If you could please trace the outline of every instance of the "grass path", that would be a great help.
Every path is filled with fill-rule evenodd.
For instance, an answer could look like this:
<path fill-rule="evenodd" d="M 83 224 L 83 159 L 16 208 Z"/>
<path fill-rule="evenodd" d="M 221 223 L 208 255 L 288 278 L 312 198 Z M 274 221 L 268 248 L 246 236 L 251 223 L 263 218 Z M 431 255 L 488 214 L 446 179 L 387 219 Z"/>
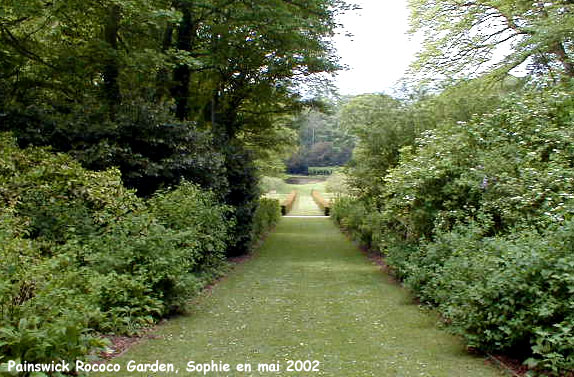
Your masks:
<path fill-rule="evenodd" d="M 154 338 L 140 343 L 114 362 L 121 364 L 124 371 L 112 376 L 150 376 L 167 374 L 124 372 L 127 361 L 173 363 L 181 375 L 205 375 L 185 372 L 186 362 L 208 363 L 212 360 L 228 363 L 234 368 L 238 363 L 250 363 L 254 369 L 251 373 L 237 371 L 204 374 L 208 376 L 332 376 L 340 377 L 384 376 L 428 376 L 477 377 L 504 376 L 499 370 L 466 353 L 460 341 L 437 328 L 435 317 L 419 309 L 404 290 L 389 281 L 379 268 L 366 259 L 336 228 L 328 218 L 283 218 L 275 232 L 270 235 L 253 260 L 240 265 L 210 293 L 202 297 L 189 315 L 176 318 L 159 327 Z M 286 372 L 287 360 L 316 360 L 320 362 L 319 371 L 306 373 Z M 279 373 L 257 373 L 257 363 L 277 363 L 282 367 Z"/>

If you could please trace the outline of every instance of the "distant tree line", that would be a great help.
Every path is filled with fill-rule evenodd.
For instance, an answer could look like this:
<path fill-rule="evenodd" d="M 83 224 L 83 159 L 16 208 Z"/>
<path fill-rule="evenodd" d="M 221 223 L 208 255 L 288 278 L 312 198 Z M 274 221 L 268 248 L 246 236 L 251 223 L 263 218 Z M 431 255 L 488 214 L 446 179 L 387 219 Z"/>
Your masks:
<path fill-rule="evenodd" d="M 288 173 L 297 174 L 309 174 L 309 167 L 324 167 L 341 166 L 348 162 L 351 156 L 354 144 L 354 138 L 341 128 L 339 120 L 338 106 L 332 105 L 325 110 L 312 109 L 300 115 L 297 120 L 299 127 L 299 149 L 288 158 L 286 162 Z"/>

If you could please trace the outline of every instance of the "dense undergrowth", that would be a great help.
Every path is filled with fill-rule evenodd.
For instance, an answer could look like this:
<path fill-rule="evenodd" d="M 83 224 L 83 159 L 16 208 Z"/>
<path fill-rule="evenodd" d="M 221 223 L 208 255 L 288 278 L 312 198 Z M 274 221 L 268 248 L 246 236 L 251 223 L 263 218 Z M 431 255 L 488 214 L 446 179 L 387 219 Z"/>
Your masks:
<path fill-rule="evenodd" d="M 226 249 L 230 243 L 230 230 L 233 226 L 232 207 L 220 204 L 214 194 L 186 181 L 173 189 L 158 191 L 148 199 L 142 199 L 123 186 L 119 171 L 114 169 L 98 172 L 87 170 L 66 154 L 55 154 L 43 148 L 20 149 L 10 134 L 0 134 L 0 279 L 0 364 L 14 359 L 33 363 L 82 359 L 104 344 L 101 334 L 132 334 L 165 316 L 184 310 L 186 302 L 226 269 Z M 256 211 L 252 233 L 254 241 L 276 223 L 280 217 L 278 201 L 263 200 Z"/>
<path fill-rule="evenodd" d="M 333 218 L 363 243 L 384 253 L 397 274 L 423 302 L 437 307 L 452 329 L 465 338 L 469 346 L 488 352 L 503 352 L 523 360 L 536 370 L 558 375 L 574 370 L 574 237 L 574 97 L 570 86 L 540 89 L 530 89 L 509 95 L 489 110 L 458 121 L 438 121 L 434 128 L 421 132 L 415 142 L 396 147 L 399 157 L 383 175 L 372 176 L 371 182 L 379 182 L 376 189 L 361 188 L 370 194 L 337 200 Z"/>

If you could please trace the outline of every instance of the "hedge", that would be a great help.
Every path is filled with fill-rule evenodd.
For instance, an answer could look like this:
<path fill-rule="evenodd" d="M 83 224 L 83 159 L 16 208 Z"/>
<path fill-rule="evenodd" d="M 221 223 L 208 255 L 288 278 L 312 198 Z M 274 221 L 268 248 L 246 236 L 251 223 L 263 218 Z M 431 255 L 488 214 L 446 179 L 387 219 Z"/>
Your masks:
<path fill-rule="evenodd" d="M 330 202 L 324 199 L 321 195 L 319 191 L 313 189 L 311 192 L 312 197 L 314 201 L 321 210 L 323 211 L 325 216 L 329 216 L 330 212 L 330 206 L 331 208 Z"/>
<path fill-rule="evenodd" d="M 279 200 L 267 198 L 260 198 L 258 204 L 254 217 L 254 223 L 252 233 L 252 239 L 256 242 L 258 241 L 277 224 L 281 216 L 281 206 Z"/>
<path fill-rule="evenodd" d="M 281 203 L 281 215 L 285 216 L 286 215 L 291 211 L 297 197 L 297 191 L 293 190 L 288 195 Z"/>

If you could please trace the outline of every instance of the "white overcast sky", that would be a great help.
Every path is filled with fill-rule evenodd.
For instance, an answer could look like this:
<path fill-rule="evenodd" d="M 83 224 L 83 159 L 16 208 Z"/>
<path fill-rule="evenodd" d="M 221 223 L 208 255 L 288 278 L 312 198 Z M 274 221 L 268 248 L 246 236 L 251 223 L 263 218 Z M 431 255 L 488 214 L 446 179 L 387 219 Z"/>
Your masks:
<path fill-rule="evenodd" d="M 407 32 L 409 26 L 408 17 L 407 0 L 350 0 L 363 9 L 348 12 L 338 20 L 345 26 L 335 39 L 335 45 L 341 58 L 341 63 L 348 66 L 349 70 L 340 72 L 335 81 L 341 94 L 355 95 L 359 94 L 384 92 L 390 94 L 395 83 L 402 77 L 419 48 L 418 44 L 409 40 Z M 346 32 L 353 34 L 353 37 L 345 37 Z"/>

